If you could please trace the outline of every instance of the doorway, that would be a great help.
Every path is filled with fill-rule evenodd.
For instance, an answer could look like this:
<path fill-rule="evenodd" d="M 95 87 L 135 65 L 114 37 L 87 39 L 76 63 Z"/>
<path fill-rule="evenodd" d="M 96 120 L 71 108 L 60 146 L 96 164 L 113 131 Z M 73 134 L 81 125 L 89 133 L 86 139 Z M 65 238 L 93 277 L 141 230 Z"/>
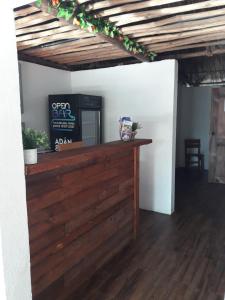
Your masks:
<path fill-rule="evenodd" d="M 225 183 L 225 157 L 224 153 L 225 141 L 225 88 L 221 87 L 217 88 L 213 86 L 188 87 L 179 85 L 178 94 L 177 121 L 176 161 L 176 190 L 175 205 L 178 210 L 185 205 L 190 203 L 190 196 L 189 199 L 189 203 L 183 203 L 185 201 L 183 196 L 185 192 L 194 191 L 200 195 L 199 193 L 203 192 L 203 189 L 208 189 L 208 185 L 212 183 Z M 189 139 L 199 139 L 200 141 L 201 154 L 203 155 L 204 163 L 204 168 L 202 169 L 196 168 L 195 165 L 189 167 L 185 166 L 185 140 Z"/>
<path fill-rule="evenodd" d="M 177 118 L 177 130 L 176 163 L 176 168 L 185 168 L 185 139 L 200 139 L 201 152 L 204 156 L 204 170 L 208 172 L 209 160 L 209 143 L 210 121 L 211 109 L 212 87 L 187 87 L 179 84 L 178 95 Z"/>
<path fill-rule="evenodd" d="M 186 198 L 184 195 L 194 191 L 203 184 L 208 184 L 209 157 L 210 123 L 212 95 L 212 87 L 207 86 L 201 87 L 187 87 L 180 84 L 178 88 L 177 117 L 177 128 L 176 151 L 176 173 L 175 180 L 176 184 L 175 205 L 176 210 L 182 209 L 187 205 L 191 205 L 191 197 Z M 204 168 L 200 169 L 194 164 L 187 168 L 185 166 L 185 140 L 192 140 L 190 139 L 200 140 L 200 152 L 203 156 L 204 164 Z M 190 158 L 194 160 L 196 158 Z"/>

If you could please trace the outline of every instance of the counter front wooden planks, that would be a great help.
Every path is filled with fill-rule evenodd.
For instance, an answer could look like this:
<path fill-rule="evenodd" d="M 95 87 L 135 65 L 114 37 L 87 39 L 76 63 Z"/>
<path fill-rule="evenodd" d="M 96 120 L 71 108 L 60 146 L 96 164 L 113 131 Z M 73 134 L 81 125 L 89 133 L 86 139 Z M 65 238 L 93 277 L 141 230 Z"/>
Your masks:
<path fill-rule="evenodd" d="M 131 240 L 136 238 L 138 226 L 139 149 L 141 145 L 151 144 L 152 140 L 136 140 L 132 142 L 114 142 L 92 147 L 85 147 L 60 153 L 42 154 L 37 165 L 26 166 L 27 200 L 31 261 L 31 270 L 33 299 L 38 300 L 61 300 L 66 299 L 83 283 L 91 277 L 99 268 L 127 245 Z"/>

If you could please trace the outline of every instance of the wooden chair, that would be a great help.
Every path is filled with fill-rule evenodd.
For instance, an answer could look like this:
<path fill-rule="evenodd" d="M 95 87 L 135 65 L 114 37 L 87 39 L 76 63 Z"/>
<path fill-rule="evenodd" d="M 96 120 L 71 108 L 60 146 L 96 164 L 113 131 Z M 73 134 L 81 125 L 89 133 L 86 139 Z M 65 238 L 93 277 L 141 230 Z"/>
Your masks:
<path fill-rule="evenodd" d="M 202 170 L 204 170 L 204 156 L 205 155 L 201 154 L 201 146 L 200 139 L 186 139 L 185 142 L 185 167 L 188 168 L 195 166 L 199 169 Z"/>
<path fill-rule="evenodd" d="M 84 142 L 83 141 L 80 141 L 71 143 L 63 144 L 59 144 L 58 146 L 58 150 L 59 152 L 69 150 L 80 148 L 85 146 Z"/>

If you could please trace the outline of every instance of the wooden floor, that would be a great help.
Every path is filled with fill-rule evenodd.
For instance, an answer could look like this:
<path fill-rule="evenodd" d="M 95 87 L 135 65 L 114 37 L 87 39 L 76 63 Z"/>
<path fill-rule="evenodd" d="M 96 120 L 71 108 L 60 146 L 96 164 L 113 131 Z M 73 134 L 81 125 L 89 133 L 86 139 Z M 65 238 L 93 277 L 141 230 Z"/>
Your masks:
<path fill-rule="evenodd" d="M 157 299 L 170 300 L 181 299 L 224 300 L 225 288 L 225 185 L 213 184 L 207 184 L 207 176 L 201 176 L 193 174 L 186 174 L 180 171 L 177 177 L 176 186 L 176 212 L 172 217 L 145 211 L 141 211 L 141 227 L 138 241 L 127 248 L 107 265 L 88 283 L 75 295 L 70 300 L 107 300 L 111 299 L 130 300 L 140 300 Z"/>

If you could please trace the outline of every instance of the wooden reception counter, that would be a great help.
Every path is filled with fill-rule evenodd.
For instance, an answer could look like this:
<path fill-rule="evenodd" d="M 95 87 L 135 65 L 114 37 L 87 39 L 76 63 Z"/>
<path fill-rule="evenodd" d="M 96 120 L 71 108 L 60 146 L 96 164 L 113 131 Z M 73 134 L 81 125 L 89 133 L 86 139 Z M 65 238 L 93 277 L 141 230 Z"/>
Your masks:
<path fill-rule="evenodd" d="M 26 166 L 27 202 L 29 229 L 32 285 L 33 299 L 44 300 L 60 300 L 67 299 L 69 295 L 94 274 L 99 268 L 127 245 L 131 240 L 136 238 L 138 227 L 138 215 L 139 205 L 138 201 L 139 171 L 139 146 L 151 143 L 151 140 L 137 140 L 126 143 L 119 141 L 91 147 L 85 147 L 78 149 L 55 153 L 43 154 L 39 157 L 39 162 L 35 165 Z"/>

